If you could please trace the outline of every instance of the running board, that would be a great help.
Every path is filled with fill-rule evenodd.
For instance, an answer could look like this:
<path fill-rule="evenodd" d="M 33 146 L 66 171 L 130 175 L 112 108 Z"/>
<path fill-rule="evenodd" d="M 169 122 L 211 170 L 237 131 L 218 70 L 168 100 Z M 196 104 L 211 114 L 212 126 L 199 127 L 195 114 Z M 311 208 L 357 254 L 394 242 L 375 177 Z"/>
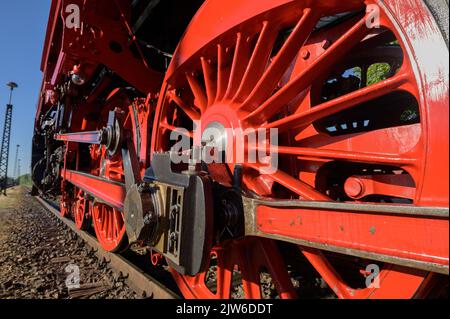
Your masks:
<path fill-rule="evenodd" d="M 449 275 L 449 244 L 448 240 L 449 226 L 449 209 L 444 207 L 424 207 L 401 205 L 335 203 L 331 202 L 289 201 L 272 201 L 243 197 L 243 203 L 245 219 L 245 235 L 261 237 L 273 239 L 322 250 L 424 270 Z"/>

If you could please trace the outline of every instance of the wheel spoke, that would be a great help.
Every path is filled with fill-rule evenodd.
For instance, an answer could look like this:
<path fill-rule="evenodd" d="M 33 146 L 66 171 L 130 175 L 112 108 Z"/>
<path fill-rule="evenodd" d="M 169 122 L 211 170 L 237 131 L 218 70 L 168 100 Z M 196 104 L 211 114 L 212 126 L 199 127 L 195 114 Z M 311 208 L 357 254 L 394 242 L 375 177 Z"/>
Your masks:
<path fill-rule="evenodd" d="M 121 213 L 115 210 L 113 212 L 113 237 L 116 238 L 119 234 L 120 229 L 118 221 L 119 216 L 117 215 Z"/>
<path fill-rule="evenodd" d="M 254 250 L 248 252 L 244 247 L 240 246 L 238 256 L 239 254 L 239 270 L 241 271 L 242 279 L 242 283 L 244 292 L 247 299 L 261 299 L 260 281 L 259 274 L 259 264 L 255 263 L 256 260 L 253 260 L 253 258 L 249 258 Z"/>
<path fill-rule="evenodd" d="M 113 211 L 110 209 L 106 209 L 107 213 L 107 222 L 106 239 L 112 241 L 114 237 L 113 234 Z"/>
<path fill-rule="evenodd" d="M 207 98 L 203 89 L 198 81 L 194 75 L 190 73 L 187 73 L 186 76 L 187 79 L 192 92 L 195 98 L 195 102 L 196 106 L 200 109 L 201 113 L 205 113 L 208 104 L 207 102 Z"/>
<path fill-rule="evenodd" d="M 232 99 L 237 90 L 238 89 L 247 66 L 249 60 L 250 50 L 250 39 L 241 33 L 237 33 L 236 45 L 231 70 L 228 86 L 225 96 L 224 100 Z"/>
<path fill-rule="evenodd" d="M 218 58 L 217 56 L 218 61 L 217 82 L 217 90 L 216 101 L 220 101 L 223 97 L 225 95 L 228 84 L 230 73 L 230 69 L 227 64 L 228 60 L 228 56 L 226 51 L 224 47 L 223 46 L 219 44 L 217 47 L 218 53 Z"/>
<path fill-rule="evenodd" d="M 294 79 L 292 80 L 265 102 L 244 118 L 248 121 L 256 121 L 263 123 L 269 118 L 278 112 L 301 92 L 310 86 L 314 79 L 315 79 L 331 68 L 336 62 L 340 60 L 357 44 L 368 34 L 369 30 L 366 25 L 367 18 L 365 16 L 349 30 L 338 40 Z"/>
<path fill-rule="evenodd" d="M 371 287 L 356 289 L 352 288 L 346 283 L 320 250 L 304 247 L 299 247 L 303 254 L 317 271 L 328 285 L 340 299 L 365 299 L 369 298 L 386 299 L 414 298 L 427 277 L 427 272 L 413 269 L 406 269 L 402 267 L 386 264 L 378 275 L 379 287 Z M 398 288 L 402 285 L 402 289 Z"/>
<path fill-rule="evenodd" d="M 254 50 L 251 57 L 238 91 L 234 99 L 235 101 L 240 101 L 246 98 L 262 75 L 269 62 L 270 55 L 277 35 L 274 28 L 268 21 L 264 21 L 262 29 Z"/>
<path fill-rule="evenodd" d="M 401 156 L 367 153 L 348 151 L 331 150 L 310 148 L 294 147 L 288 147 L 280 146 L 276 148 L 280 154 L 294 155 L 301 159 L 315 158 L 318 159 L 341 160 L 374 164 L 392 165 L 403 166 L 409 166 L 415 164 L 418 159 Z M 265 151 L 265 149 L 261 149 L 261 151 Z"/>
<path fill-rule="evenodd" d="M 169 94 L 170 98 L 176 103 L 178 107 L 180 107 L 183 112 L 193 121 L 200 119 L 200 114 L 191 107 L 185 103 L 182 99 L 175 94 L 174 91 L 170 91 Z"/>
<path fill-rule="evenodd" d="M 310 35 L 317 21 L 317 17 L 312 12 L 310 8 L 303 10 L 303 14 L 298 23 L 291 33 L 278 54 L 263 75 L 247 99 L 239 108 L 243 110 L 252 110 L 265 100 L 270 96 L 283 75 L 291 64 L 300 49 L 304 44 Z"/>
<path fill-rule="evenodd" d="M 286 299 L 295 298 L 296 294 L 292 282 L 286 269 L 286 266 L 283 261 L 283 257 L 280 252 L 279 248 L 277 246 L 276 242 L 269 240 L 264 240 L 260 245 L 264 253 L 265 254 L 260 254 L 260 256 L 264 255 L 264 263 L 272 278 L 281 299 Z"/>
<path fill-rule="evenodd" d="M 187 137 L 192 138 L 194 137 L 193 132 L 182 129 L 179 128 L 169 124 L 165 123 L 160 123 L 160 127 L 164 129 L 166 129 L 180 134 Z"/>
<path fill-rule="evenodd" d="M 230 298 L 231 292 L 232 272 L 231 257 L 229 253 L 225 250 L 219 250 L 217 253 L 217 270 L 216 274 L 217 282 L 217 297 L 221 299 L 226 299 Z"/>
<path fill-rule="evenodd" d="M 342 96 L 314 107 L 302 112 L 288 116 L 280 120 L 268 124 L 263 127 L 269 128 L 277 128 L 280 133 L 287 130 L 301 127 L 305 127 L 320 119 L 330 116 L 342 111 L 352 108 L 390 93 L 393 91 L 398 89 L 403 85 L 408 82 L 409 74 L 402 72 L 392 78 L 380 82 L 371 86 L 363 88 L 351 93 Z"/>
<path fill-rule="evenodd" d="M 292 191 L 297 194 L 303 198 L 311 200 L 330 200 L 328 197 L 319 192 L 309 185 L 279 170 L 273 174 L 267 175 L 267 177 L 273 180 L 279 184 Z M 244 165 L 258 171 L 261 170 L 260 166 L 256 164 L 245 163 Z"/>
<path fill-rule="evenodd" d="M 338 273 L 334 269 L 328 261 L 324 256 L 320 250 L 304 247 L 299 247 L 302 253 L 319 273 L 323 279 L 333 291 L 339 299 L 346 299 L 351 297 L 350 293 L 351 289 L 344 282 Z"/>
<path fill-rule="evenodd" d="M 100 214 L 99 215 L 99 220 L 101 224 L 100 232 L 104 232 L 107 226 L 107 220 L 104 207 L 102 206 L 100 206 L 99 209 Z"/>
<path fill-rule="evenodd" d="M 209 105 L 213 104 L 216 94 L 216 76 L 213 72 L 213 68 L 211 67 L 210 62 L 206 59 L 202 57 L 201 62 L 204 78 L 206 89 L 208 104 Z"/>

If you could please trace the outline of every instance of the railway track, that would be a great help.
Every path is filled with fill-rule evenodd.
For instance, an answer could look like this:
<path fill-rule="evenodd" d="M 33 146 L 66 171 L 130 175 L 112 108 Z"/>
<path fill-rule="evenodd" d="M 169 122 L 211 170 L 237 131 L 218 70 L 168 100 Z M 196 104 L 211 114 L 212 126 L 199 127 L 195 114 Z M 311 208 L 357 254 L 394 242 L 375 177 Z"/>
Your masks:
<path fill-rule="evenodd" d="M 104 260 L 113 271 L 118 275 L 124 277 L 127 285 L 137 293 L 137 294 L 146 298 L 159 299 L 180 299 L 181 297 L 176 293 L 172 291 L 156 279 L 144 272 L 144 271 L 121 255 L 110 253 L 103 250 L 96 239 L 88 233 L 77 229 L 74 223 L 69 219 L 61 217 L 59 211 L 54 205 L 56 204 L 37 196 L 35 198 L 38 203 L 62 222 L 73 232 L 80 238 L 90 247 L 94 249 L 95 253 L 100 260 Z"/>

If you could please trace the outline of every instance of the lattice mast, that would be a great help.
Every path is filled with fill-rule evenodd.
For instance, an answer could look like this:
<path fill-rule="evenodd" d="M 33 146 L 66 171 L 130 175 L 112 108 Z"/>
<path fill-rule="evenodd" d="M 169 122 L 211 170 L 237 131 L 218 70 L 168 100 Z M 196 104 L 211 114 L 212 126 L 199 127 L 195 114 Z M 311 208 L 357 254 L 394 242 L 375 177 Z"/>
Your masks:
<path fill-rule="evenodd" d="M 10 88 L 10 93 L 9 102 L 6 107 L 5 119 L 3 133 L 2 141 L 0 151 L 0 194 L 2 193 L 6 196 L 6 189 L 8 185 L 8 171 L 9 151 L 11 130 L 13 105 L 12 104 L 12 97 L 14 89 L 18 87 L 17 83 L 11 82 L 6 85 Z"/>

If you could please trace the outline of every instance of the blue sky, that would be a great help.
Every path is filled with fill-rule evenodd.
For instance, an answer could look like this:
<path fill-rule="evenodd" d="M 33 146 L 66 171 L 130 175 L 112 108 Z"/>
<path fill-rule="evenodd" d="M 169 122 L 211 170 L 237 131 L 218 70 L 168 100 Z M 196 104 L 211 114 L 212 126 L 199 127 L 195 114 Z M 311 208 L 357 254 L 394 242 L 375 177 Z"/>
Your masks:
<path fill-rule="evenodd" d="M 0 0 L 0 6 L 0 127 L 0 138 L 3 132 L 5 109 L 9 96 L 9 90 L 6 84 L 11 81 L 18 82 L 19 88 L 14 92 L 13 102 L 14 108 L 11 141 L 9 168 L 9 176 L 12 176 L 17 143 L 21 145 L 20 158 L 22 163 L 21 168 L 21 174 L 30 172 L 32 138 L 34 119 L 42 75 L 40 71 L 40 63 L 51 0 Z"/>

